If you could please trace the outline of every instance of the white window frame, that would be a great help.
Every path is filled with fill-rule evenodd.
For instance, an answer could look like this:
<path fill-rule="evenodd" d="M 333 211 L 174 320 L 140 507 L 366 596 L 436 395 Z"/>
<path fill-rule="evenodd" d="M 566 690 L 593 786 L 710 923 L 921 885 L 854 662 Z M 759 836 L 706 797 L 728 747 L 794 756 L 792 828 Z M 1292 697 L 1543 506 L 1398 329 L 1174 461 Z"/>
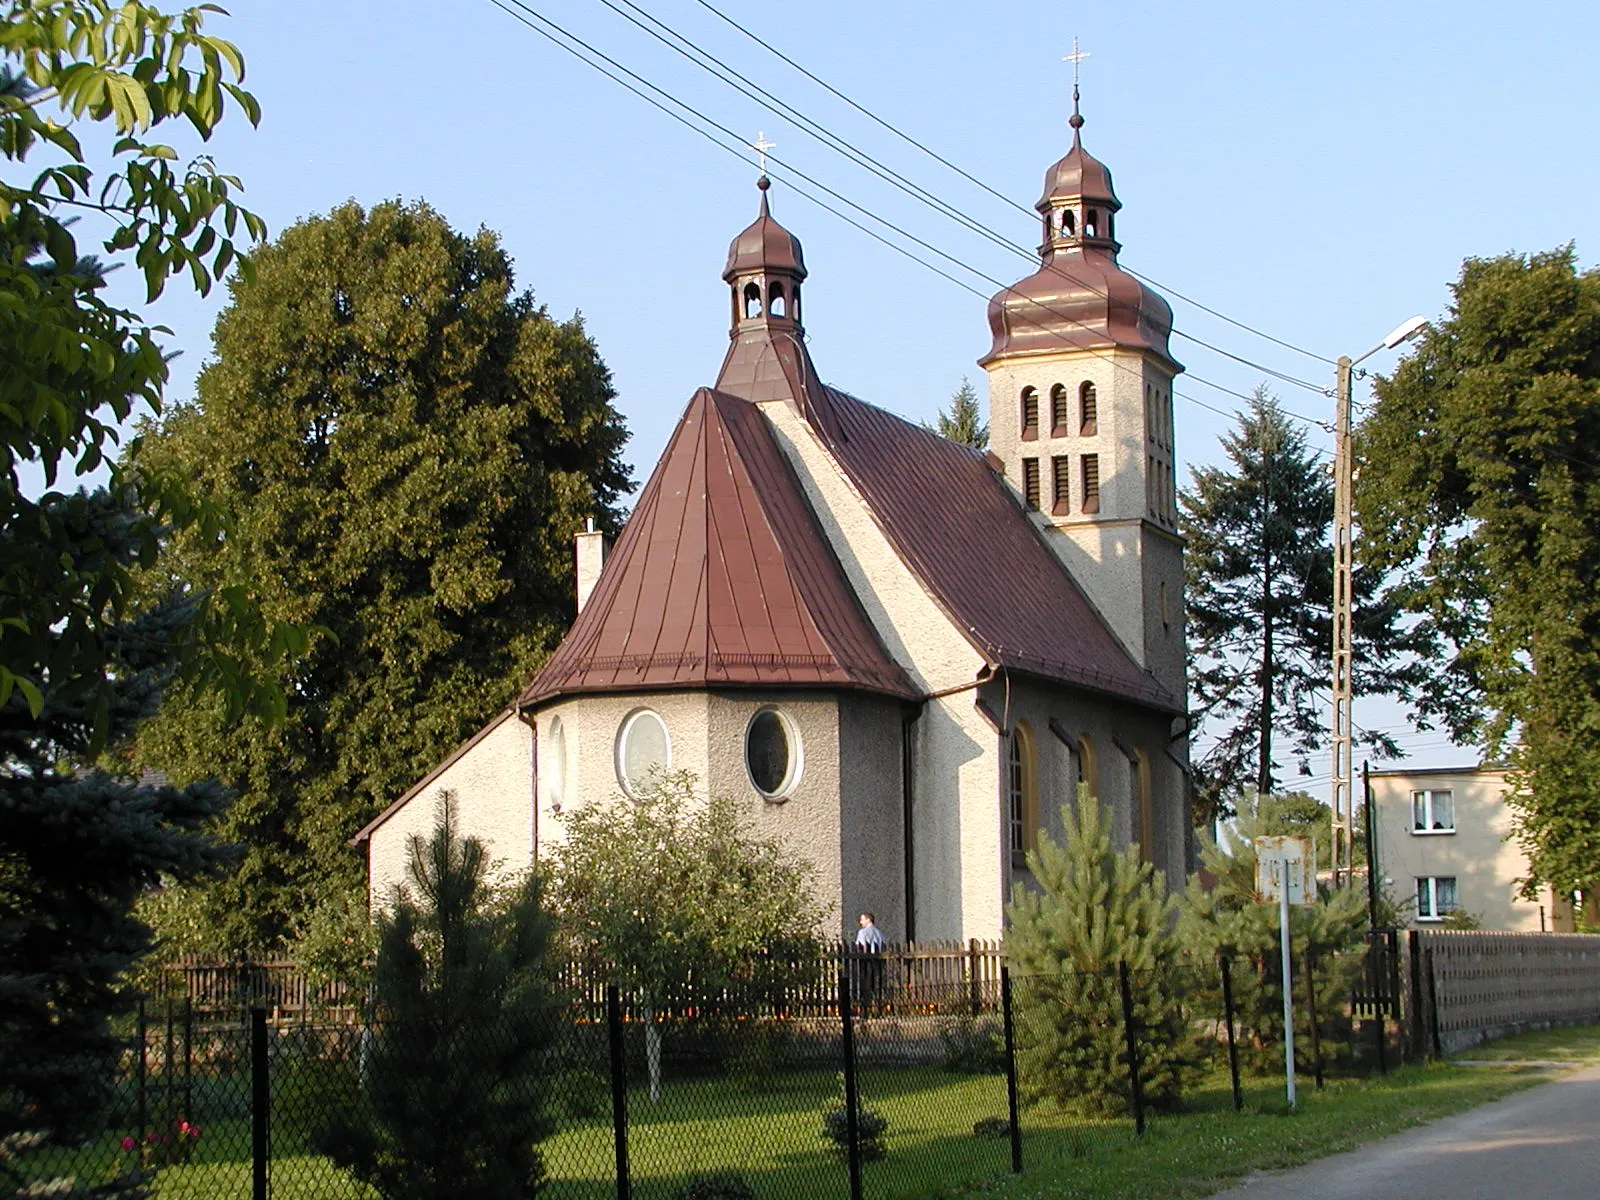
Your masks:
<path fill-rule="evenodd" d="M 614 767 L 616 776 L 625 794 L 632 799 L 637 799 L 648 790 L 649 780 L 629 781 L 626 769 L 626 758 L 630 734 L 637 723 L 646 718 L 652 719 L 660 725 L 665 747 L 664 757 L 656 772 L 660 776 L 672 771 L 672 745 L 670 733 L 663 717 L 653 709 L 643 707 L 632 710 L 625 718 L 619 728 L 614 745 Z M 633 783 L 640 785 L 638 791 Z"/>
<path fill-rule="evenodd" d="M 758 708 L 747 721 L 741 749 L 747 777 L 751 785 L 765 801 L 780 803 L 790 798 L 797 789 L 804 771 L 804 750 L 798 727 L 785 711 L 771 705 Z M 787 771 L 777 790 L 768 792 L 756 781 L 750 767 L 749 738 L 756 721 L 763 715 L 769 713 L 777 718 L 787 741 L 788 756 Z"/>
<path fill-rule="evenodd" d="M 1454 817 L 1454 800 L 1453 789 L 1442 788 L 1440 789 L 1412 789 L 1411 794 L 1411 832 L 1413 836 L 1429 836 L 1452 835 L 1456 832 Z M 1434 797 L 1449 797 L 1449 807 L 1450 819 L 1447 827 L 1434 828 Z M 1420 798 L 1424 808 L 1424 826 L 1419 828 L 1416 824 L 1416 815 L 1417 803 Z"/>
<path fill-rule="evenodd" d="M 1448 913 L 1461 907 L 1458 878 L 1454 876 L 1416 876 L 1418 905 L 1417 919 L 1418 923 L 1435 923 L 1444 921 Z M 1439 901 L 1439 883 L 1449 879 L 1455 892 L 1453 904 L 1441 908 Z M 1425 890 L 1427 898 L 1429 911 L 1424 912 L 1421 901 Z"/>

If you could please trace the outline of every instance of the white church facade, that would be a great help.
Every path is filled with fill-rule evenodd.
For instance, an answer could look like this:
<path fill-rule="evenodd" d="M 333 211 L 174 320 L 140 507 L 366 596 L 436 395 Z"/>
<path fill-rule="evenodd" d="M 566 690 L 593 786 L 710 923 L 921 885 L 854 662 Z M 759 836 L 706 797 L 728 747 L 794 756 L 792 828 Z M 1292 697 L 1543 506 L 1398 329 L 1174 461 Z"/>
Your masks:
<path fill-rule="evenodd" d="M 689 771 L 701 792 L 737 799 L 752 827 L 811 861 L 841 934 L 869 909 L 891 940 L 999 938 L 1010 893 L 1029 878 L 1024 855 L 1083 783 L 1114 810 L 1115 830 L 1180 887 L 1192 856 L 1180 541 L 1176 529 L 1169 306 L 1117 265 L 1111 174 L 1082 147 L 1075 113 L 1073 149 L 1046 174 L 1039 269 L 990 302 L 990 453 L 954 443 L 823 383 L 803 340 L 801 244 L 771 217 L 763 177 L 759 218 L 733 241 L 724 271 L 731 302 L 731 342 L 715 384 L 694 394 L 614 547 L 595 533 L 578 535 L 578 615 L 562 643 L 515 702 L 356 836 L 368 853 L 370 897 L 378 905 L 403 875 L 409 836 L 432 828 L 441 791 L 455 793 L 462 832 L 482 837 L 507 868 L 539 863 L 563 837 L 562 815 L 578 805 L 619 802 L 664 769 Z"/>

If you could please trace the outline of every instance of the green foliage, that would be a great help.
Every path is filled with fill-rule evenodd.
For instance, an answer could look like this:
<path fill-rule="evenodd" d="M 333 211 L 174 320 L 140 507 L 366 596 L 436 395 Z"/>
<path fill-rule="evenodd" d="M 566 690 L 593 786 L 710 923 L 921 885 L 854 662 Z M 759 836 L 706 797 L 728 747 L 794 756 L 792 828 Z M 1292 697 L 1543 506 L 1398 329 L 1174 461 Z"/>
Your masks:
<path fill-rule="evenodd" d="M 976 392 L 969 379 L 963 378 L 962 384 L 952 396 L 948 409 L 939 411 L 934 429 L 941 436 L 982 450 L 987 449 L 989 442 L 989 425 L 982 420 L 981 406 Z"/>
<path fill-rule="evenodd" d="M 887 1151 L 883 1139 L 889 1127 L 889 1121 L 877 1111 L 861 1106 L 858 1097 L 856 1120 L 856 1146 L 862 1163 L 880 1161 L 886 1157 Z M 844 1076 L 840 1074 L 840 1099 L 822 1112 L 821 1136 L 824 1141 L 830 1142 L 835 1153 L 842 1158 L 848 1157 L 851 1145 L 848 1108 L 844 1090 Z"/>
<path fill-rule="evenodd" d="M 993 1017 L 961 1017 L 939 1031 L 943 1054 L 943 1068 L 948 1072 L 970 1074 L 997 1074 L 1005 1071 L 1005 1050 L 1002 1026 Z"/>
<path fill-rule="evenodd" d="M 1178 942 L 1172 931 L 1173 902 L 1161 877 L 1133 846 L 1117 853 L 1111 843 L 1109 810 L 1081 789 L 1076 806 L 1063 806 L 1064 845 L 1043 833 L 1027 861 L 1037 888 L 1019 884 L 1009 907 L 1006 949 L 1012 971 L 1019 979 L 1016 1003 L 1018 1074 L 1031 1096 L 1102 1113 L 1128 1112 L 1130 1089 L 1118 969 L 1124 963 L 1130 971 L 1137 1042 L 1146 1101 L 1156 1108 L 1172 1108 L 1194 1075 L 1199 1058 L 1183 1007 Z"/>
<path fill-rule="evenodd" d="M 1559 893 L 1600 884 L 1600 587 L 1600 334 L 1600 270 L 1579 271 L 1571 245 L 1550 252 L 1467 260 L 1453 289 L 1453 305 L 1391 379 L 1377 381 L 1377 403 L 1360 429 L 1358 449 L 1364 463 L 1357 495 L 1366 551 L 1378 567 L 1407 571 L 1412 581 L 1406 605 L 1444 644 L 1423 708 L 1444 723 L 1456 738 L 1478 740 L 1493 754 L 1514 730 L 1519 742 L 1512 751 L 1514 830 L 1530 856 L 1529 894 L 1550 883 Z"/>
<path fill-rule="evenodd" d="M 1196 960 L 1205 965 L 1197 977 L 1206 983 L 1201 996 L 1212 1014 L 1223 1011 L 1217 962 L 1229 957 L 1241 1059 L 1256 1070 L 1269 1070 L 1282 1060 L 1283 1041 L 1280 915 L 1278 904 L 1256 902 L 1254 837 L 1274 835 L 1269 821 L 1242 813 L 1224 833 L 1221 844 L 1205 838 L 1201 847 L 1201 864 L 1216 882 L 1210 891 L 1203 889 L 1199 875 L 1191 877 L 1179 921 L 1180 936 Z M 1354 886 L 1336 890 L 1319 886 L 1316 904 L 1291 907 L 1290 933 L 1295 999 L 1297 1063 L 1309 1070 L 1313 1064 L 1305 975 L 1309 956 L 1323 1057 L 1329 1064 L 1348 1052 L 1351 1028 L 1345 1009 L 1360 966 L 1357 954 L 1367 925 L 1365 888 Z"/>
<path fill-rule="evenodd" d="M 552 923 L 542 907 L 538 877 L 527 876 L 499 903 L 491 893 L 486 849 L 475 839 L 458 837 L 453 796 L 441 798 L 438 826 L 430 839 L 411 838 L 408 882 L 395 898 L 393 912 L 380 918 L 374 989 L 375 1026 L 361 1076 L 361 1096 L 323 1136 L 323 1147 L 336 1164 L 388 1200 L 440 1200 L 467 1195 L 487 1200 L 529 1200 L 542 1186 L 545 1168 L 536 1143 L 550 1130 L 546 1116 L 547 1056 L 558 1018 L 550 993 L 547 958 Z"/>
<path fill-rule="evenodd" d="M 695 1177 L 682 1187 L 678 1194 L 680 1200 L 754 1200 L 754 1192 L 746 1180 L 736 1172 L 724 1171 Z"/>
<path fill-rule="evenodd" d="M 792 1038 L 792 1032 L 785 1022 L 756 1019 L 743 1023 L 734 1035 L 735 1044 L 734 1051 L 728 1062 L 728 1074 L 745 1092 L 755 1093 L 770 1091 L 778 1082 Z"/>
<path fill-rule="evenodd" d="M 181 905 L 214 954 L 271 953 L 318 908 L 359 888 L 360 863 L 345 841 L 513 697 L 573 617 L 572 536 L 590 515 L 607 531 L 618 527 L 617 498 L 629 481 L 619 455 L 625 439 L 606 369 L 578 319 L 558 323 L 514 285 L 511 263 L 492 232 L 463 236 L 427 205 L 386 202 L 366 210 L 354 203 L 300 222 L 251 256 L 253 277 L 234 281 L 194 403 L 176 409 L 145 434 L 137 462 L 191 479 L 193 490 L 238 514 L 226 540 L 176 537 L 150 575 L 206 586 L 240 571 L 260 581 L 264 604 L 274 617 L 327 629 L 283 682 L 289 693 L 289 719 L 276 728 L 236 727 L 222 707 L 196 690 L 176 693 L 139 743 L 142 760 L 181 780 L 215 772 L 239 793 L 221 834 L 246 846 L 238 872 Z"/>
<path fill-rule="evenodd" d="M 1186 606 L 1191 685 L 1200 722 L 1217 739 L 1197 766 L 1196 825 L 1230 813 L 1245 786 L 1267 795 L 1277 789 L 1281 739 L 1304 771 L 1309 758 L 1326 743 L 1325 696 L 1331 672 L 1332 485 L 1324 466 L 1266 388 L 1261 386 L 1222 443 L 1229 467 L 1194 467 L 1193 486 L 1180 493 L 1180 527 L 1186 539 Z M 1416 657 L 1428 642 L 1400 624 L 1397 601 L 1380 586 L 1380 573 L 1357 569 L 1353 580 L 1355 656 L 1351 686 L 1357 695 L 1407 694 L 1424 676 Z M 1357 731 L 1357 739 L 1381 758 L 1396 755 L 1398 747 L 1386 733 Z"/>

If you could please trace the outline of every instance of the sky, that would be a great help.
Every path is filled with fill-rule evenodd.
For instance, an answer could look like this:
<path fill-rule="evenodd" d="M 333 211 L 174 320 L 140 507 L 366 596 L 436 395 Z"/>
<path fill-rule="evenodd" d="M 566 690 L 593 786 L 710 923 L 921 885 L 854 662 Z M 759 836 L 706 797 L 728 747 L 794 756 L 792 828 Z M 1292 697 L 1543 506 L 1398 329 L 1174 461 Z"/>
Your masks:
<path fill-rule="evenodd" d="M 1443 315 L 1463 258 L 1575 244 L 1586 266 L 1600 248 L 1600 157 L 1596 153 L 1600 5 L 1579 2 L 1253 3 L 1083 5 L 711 1 L 716 7 L 863 107 L 1010 200 L 974 186 L 787 66 L 695 0 L 633 0 L 639 8 L 1001 237 L 1032 247 L 1043 171 L 1070 146 L 1071 67 L 1062 60 L 1080 38 L 1085 146 L 1113 170 L 1123 263 L 1151 278 L 1175 306 L 1178 331 L 1214 343 L 1246 364 L 1180 338 L 1175 435 L 1181 464 L 1217 462 L 1230 414 L 1270 368 L 1311 385 L 1273 381 L 1285 408 L 1313 422 L 1331 420 L 1332 367 L 1206 314 L 1178 294 L 1324 359 L 1361 354 L 1411 314 Z M 246 185 L 245 200 L 275 231 L 348 200 L 425 199 L 460 230 L 494 229 L 515 261 L 519 279 L 558 319 L 580 312 L 613 374 L 635 476 L 642 483 L 694 388 L 712 383 L 727 343 L 728 303 L 720 274 L 729 240 L 756 215 L 754 152 L 721 149 L 565 53 L 491 0 L 235 0 L 207 28 L 239 45 L 264 116 L 256 130 L 234 112 L 204 150 Z M 982 390 L 986 296 L 1032 271 L 1028 262 L 855 167 L 778 113 L 730 90 L 596 0 L 500 0 L 529 24 L 544 16 L 747 140 L 773 140 L 773 213 L 803 241 L 809 271 L 805 327 L 823 379 L 911 419 L 930 420 L 966 376 Z M 225 292 L 201 299 L 175 287 L 145 314 L 171 328 L 174 400 L 189 396 Z M 1419 766 L 1471 760 L 1437 733 L 1408 732 L 1398 707 L 1365 701 L 1357 724 L 1398 730 Z M 899 229 L 852 212 L 880 241 L 817 206 L 800 171 Z M 935 262 L 965 288 L 902 256 L 901 249 Z M 1325 757 L 1306 784 L 1326 791 Z M 1312 445 L 1329 445 L 1325 429 L 1307 424 Z M 1380 372 L 1396 361 L 1387 351 L 1368 361 Z"/>

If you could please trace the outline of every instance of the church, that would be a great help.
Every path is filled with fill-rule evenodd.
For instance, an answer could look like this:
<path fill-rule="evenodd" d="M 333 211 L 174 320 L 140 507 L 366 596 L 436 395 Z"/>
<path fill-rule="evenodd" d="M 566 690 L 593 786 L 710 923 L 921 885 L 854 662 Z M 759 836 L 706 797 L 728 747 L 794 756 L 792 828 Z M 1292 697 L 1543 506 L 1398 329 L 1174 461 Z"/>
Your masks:
<path fill-rule="evenodd" d="M 507 869 L 540 862 L 562 838 L 562 813 L 640 793 L 661 770 L 687 770 L 702 794 L 734 797 L 753 829 L 811 862 L 841 935 L 868 909 L 892 941 L 1000 938 L 1012 889 L 1030 878 L 1024 858 L 1043 830 L 1060 837 L 1061 809 L 1083 785 L 1113 809 L 1115 830 L 1180 888 L 1192 857 L 1181 542 L 1176 528 L 1170 307 L 1117 264 L 1116 199 L 1109 170 L 1084 150 L 1076 110 L 1071 150 L 1044 177 L 1038 270 L 991 299 L 987 354 L 991 450 L 957 444 L 825 383 L 805 344 L 804 306 L 829 300 L 808 281 L 800 241 L 774 219 L 763 175 L 757 220 L 733 239 L 722 275 L 728 289 L 731 340 L 714 383 L 694 393 L 613 547 L 596 531 L 577 535 L 577 619 L 517 700 L 359 833 L 375 905 L 403 878 L 409 836 L 431 829 L 442 791 L 456 795 L 462 832 L 482 838 Z"/>

